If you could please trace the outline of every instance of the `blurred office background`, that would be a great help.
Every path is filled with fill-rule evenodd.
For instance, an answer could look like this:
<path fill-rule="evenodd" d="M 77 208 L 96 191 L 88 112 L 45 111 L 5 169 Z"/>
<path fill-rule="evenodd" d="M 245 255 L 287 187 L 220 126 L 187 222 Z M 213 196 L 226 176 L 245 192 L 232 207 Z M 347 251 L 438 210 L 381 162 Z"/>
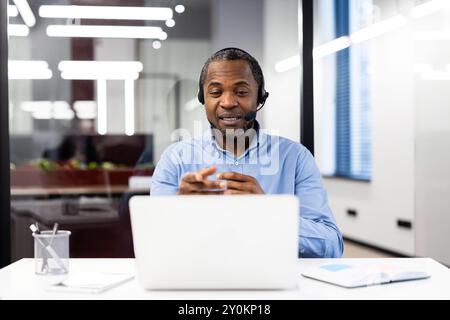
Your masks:
<path fill-rule="evenodd" d="M 48 229 L 57 221 L 62 228 L 72 230 L 71 257 L 129 257 L 133 255 L 127 201 L 134 194 L 149 194 L 151 175 L 162 152 L 176 137 L 171 134 L 182 127 L 194 134 L 196 122 L 207 128 L 203 107 L 196 100 L 199 73 L 206 60 L 215 50 L 234 45 L 252 53 L 261 63 L 270 97 L 258 118 L 262 126 L 300 142 L 301 63 L 299 54 L 302 40 L 301 0 L 10 0 L 8 8 L 9 24 L 9 92 L 11 183 L 12 259 L 16 260 L 33 254 L 32 239 L 28 227 L 35 220 Z M 314 50 L 315 156 L 323 175 L 332 210 L 347 240 L 345 257 L 388 256 L 429 256 L 450 265 L 450 149 L 450 93 L 447 88 L 450 77 L 450 2 L 445 0 L 312 0 L 314 4 Z"/>

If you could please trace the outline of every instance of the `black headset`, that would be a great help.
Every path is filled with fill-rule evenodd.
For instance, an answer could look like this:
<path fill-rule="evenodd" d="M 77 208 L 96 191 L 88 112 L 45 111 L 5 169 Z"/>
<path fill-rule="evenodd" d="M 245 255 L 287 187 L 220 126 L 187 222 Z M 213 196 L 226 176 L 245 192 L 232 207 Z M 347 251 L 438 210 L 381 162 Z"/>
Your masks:
<path fill-rule="evenodd" d="M 269 94 L 265 89 L 264 75 L 263 74 L 261 68 L 256 60 L 250 54 L 243 50 L 238 48 L 233 47 L 229 47 L 220 50 L 216 52 L 213 56 L 220 54 L 222 52 L 232 49 L 232 50 L 236 50 L 242 53 L 247 55 L 256 62 L 257 67 L 260 69 L 261 77 L 261 84 L 259 85 L 258 92 L 258 97 L 257 101 L 258 105 L 262 106 L 255 111 L 259 111 L 264 105 L 269 95 Z M 203 73 L 207 71 L 207 69 L 202 69 L 202 71 L 200 75 L 199 82 L 198 99 L 201 104 L 204 105 L 205 101 L 204 96 L 204 92 L 202 84 L 202 81 Z"/>

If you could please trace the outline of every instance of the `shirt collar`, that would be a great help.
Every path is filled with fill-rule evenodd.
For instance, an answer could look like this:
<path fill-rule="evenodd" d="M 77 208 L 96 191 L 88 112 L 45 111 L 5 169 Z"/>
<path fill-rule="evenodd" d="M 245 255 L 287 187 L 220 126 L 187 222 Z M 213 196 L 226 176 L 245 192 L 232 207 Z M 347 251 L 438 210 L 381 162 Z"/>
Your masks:
<path fill-rule="evenodd" d="M 243 154 L 242 156 L 246 155 L 249 152 L 254 149 L 260 147 L 260 135 L 261 135 L 259 122 L 256 119 L 254 123 L 254 128 L 256 131 L 256 136 L 253 137 L 249 147 Z M 213 128 L 211 125 L 211 128 L 205 133 L 204 137 L 206 141 L 215 147 L 220 151 L 223 152 L 228 152 L 222 148 L 217 142 L 213 132 Z"/>

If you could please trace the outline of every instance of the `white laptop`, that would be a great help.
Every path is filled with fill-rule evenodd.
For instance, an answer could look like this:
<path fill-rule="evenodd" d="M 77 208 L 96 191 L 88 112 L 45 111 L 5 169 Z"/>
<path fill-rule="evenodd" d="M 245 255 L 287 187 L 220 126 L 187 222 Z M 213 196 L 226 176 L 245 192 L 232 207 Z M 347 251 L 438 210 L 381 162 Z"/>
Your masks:
<path fill-rule="evenodd" d="M 297 269 L 299 234 L 299 201 L 297 197 L 286 195 L 276 195 L 258 196 L 136 196 L 130 199 L 130 211 L 138 281 L 146 289 L 290 289 L 296 287 L 299 276 Z"/>

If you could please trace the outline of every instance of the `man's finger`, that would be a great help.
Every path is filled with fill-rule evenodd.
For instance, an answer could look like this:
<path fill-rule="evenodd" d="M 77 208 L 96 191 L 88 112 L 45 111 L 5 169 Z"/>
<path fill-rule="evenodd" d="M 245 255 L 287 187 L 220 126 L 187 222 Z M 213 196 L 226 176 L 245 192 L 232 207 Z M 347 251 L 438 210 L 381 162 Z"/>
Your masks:
<path fill-rule="evenodd" d="M 212 167 L 201 169 L 203 170 L 198 171 L 198 175 L 199 173 L 203 179 L 213 174 L 217 171 L 217 167 L 215 166 L 210 166 Z"/>
<path fill-rule="evenodd" d="M 205 180 L 201 183 L 203 184 L 203 189 L 226 189 L 228 184 L 227 182 L 223 181 L 213 181 Z"/>
<path fill-rule="evenodd" d="M 238 190 L 226 190 L 224 193 L 224 195 L 245 195 L 249 194 L 249 192 Z"/>
<path fill-rule="evenodd" d="M 223 180 L 231 180 L 235 181 L 248 182 L 253 180 L 253 177 L 249 176 L 234 172 L 226 172 L 217 175 L 217 178 Z"/>
<path fill-rule="evenodd" d="M 199 183 L 184 183 L 182 186 L 182 188 L 180 188 L 184 194 L 189 194 L 202 191 L 203 189 L 203 184 Z"/>
<path fill-rule="evenodd" d="M 185 190 L 184 192 L 178 192 L 177 195 L 223 195 L 224 193 L 224 191 L 213 191 L 195 190 L 189 191 Z"/>
<path fill-rule="evenodd" d="M 235 190 L 246 191 L 250 191 L 249 185 L 245 182 L 236 181 L 230 180 L 228 180 L 227 183 L 227 191 L 228 189 Z"/>
<path fill-rule="evenodd" d="M 205 177 L 209 176 L 215 173 L 217 169 L 215 166 L 211 166 L 213 167 L 205 168 L 197 172 L 189 172 L 184 175 L 183 180 L 183 181 L 188 182 L 199 182 L 203 181 Z"/>
<path fill-rule="evenodd" d="M 202 180 L 201 175 L 199 180 L 199 174 L 195 172 L 188 172 L 190 173 L 186 173 L 183 178 L 183 181 L 191 183 L 193 182 L 197 182 Z"/>
<path fill-rule="evenodd" d="M 192 192 L 196 191 L 203 192 L 211 191 L 216 192 L 215 190 L 225 190 L 227 187 L 225 182 L 212 181 L 204 180 L 205 181 L 197 182 L 198 181 L 192 182 L 188 182 L 184 181 L 181 185 L 181 189 L 186 192 Z"/>
<path fill-rule="evenodd" d="M 197 191 L 192 191 L 194 192 L 184 193 L 177 193 L 177 195 L 182 195 L 186 196 L 193 195 L 207 196 L 211 196 L 224 195 L 224 191 L 216 192 L 209 192 L 201 191 L 203 192 Z"/>
<path fill-rule="evenodd" d="M 202 192 L 198 192 L 195 194 L 200 195 L 223 195 L 224 193 L 224 191 L 200 191 Z"/>
<path fill-rule="evenodd" d="M 197 182 L 197 181 L 188 183 L 191 188 L 198 190 L 225 189 L 227 188 L 227 182 L 222 181 L 218 181 L 202 180 L 204 181 Z"/>

